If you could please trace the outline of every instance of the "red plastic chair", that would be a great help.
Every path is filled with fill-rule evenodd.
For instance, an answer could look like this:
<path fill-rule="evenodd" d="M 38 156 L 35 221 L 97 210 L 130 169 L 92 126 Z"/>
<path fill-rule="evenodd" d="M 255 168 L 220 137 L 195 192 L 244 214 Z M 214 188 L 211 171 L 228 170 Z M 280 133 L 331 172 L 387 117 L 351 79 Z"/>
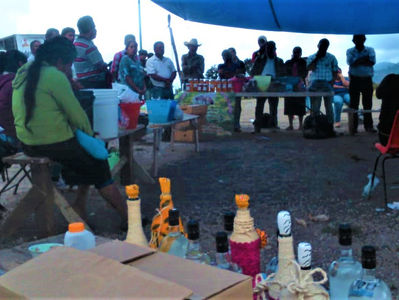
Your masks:
<path fill-rule="evenodd" d="M 399 158 L 399 109 L 396 113 L 392 127 L 390 133 L 389 139 L 386 147 L 379 143 L 376 143 L 375 146 L 380 153 L 376 159 L 373 172 L 371 183 L 371 188 L 374 183 L 375 174 L 378 163 L 381 156 L 384 156 L 382 163 L 382 170 L 383 174 L 382 176 L 384 188 L 384 194 L 385 208 L 387 208 L 387 202 L 388 204 L 387 197 L 386 183 L 385 166 L 385 161 L 388 159 L 392 159 Z"/>

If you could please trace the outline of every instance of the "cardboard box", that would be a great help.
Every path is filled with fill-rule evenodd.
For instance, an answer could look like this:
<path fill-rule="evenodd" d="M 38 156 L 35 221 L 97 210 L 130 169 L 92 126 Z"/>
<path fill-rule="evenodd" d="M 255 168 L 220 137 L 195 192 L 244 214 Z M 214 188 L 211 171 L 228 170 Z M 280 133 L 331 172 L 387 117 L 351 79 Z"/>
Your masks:
<path fill-rule="evenodd" d="M 144 272 L 175 283 L 191 290 L 193 294 L 189 299 L 252 299 L 252 278 L 248 276 L 239 274 L 232 272 L 219 269 L 211 266 L 199 264 L 195 262 L 152 250 L 116 240 L 108 243 L 103 244 L 91 250 L 99 255 L 117 260 L 122 263 L 138 269 Z"/>
<path fill-rule="evenodd" d="M 175 126 L 174 140 L 177 142 L 195 142 L 195 135 L 194 130 L 190 129 L 189 122 L 183 122 Z M 206 124 L 207 105 L 185 105 L 180 107 L 184 113 L 195 115 L 199 115 L 199 134 L 201 134 L 201 129 L 202 125 Z"/>
<path fill-rule="evenodd" d="M 115 260 L 103 257 L 87 251 L 81 251 L 66 247 L 57 247 L 19 266 L 0 277 L 0 285 L 6 292 L 0 291 L 0 298 L 7 298 L 7 290 L 27 298 L 46 298 L 50 299 L 61 298 L 89 298 L 96 299 L 105 298 L 144 299 L 150 298 L 163 299 L 183 299 L 192 295 L 192 290 L 142 271 L 136 268 L 124 265 Z"/>
<path fill-rule="evenodd" d="M 218 269 L 162 253 L 157 252 L 150 248 L 146 248 L 116 240 L 99 246 L 89 251 L 82 251 L 65 247 L 57 247 L 19 266 L 0 277 L 0 299 L 15 297 L 26 298 L 81 298 L 168 299 L 252 299 L 252 277 Z"/>

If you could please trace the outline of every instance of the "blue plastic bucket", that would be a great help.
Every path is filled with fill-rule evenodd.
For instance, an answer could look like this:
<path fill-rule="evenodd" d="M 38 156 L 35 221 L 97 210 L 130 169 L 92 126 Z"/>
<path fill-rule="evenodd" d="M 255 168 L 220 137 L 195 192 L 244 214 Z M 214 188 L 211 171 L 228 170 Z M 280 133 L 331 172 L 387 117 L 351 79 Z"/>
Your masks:
<path fill-rule="evenodd" d="M 162 100 L 150 100 L 146 101 L 147 109 L 150 124 L 151 123 L 165 123 L 169 122 L 173 120 L 176 107 L 177 103 L 177 101 L 173 100 L 164 100 L 160 99 Z"/>

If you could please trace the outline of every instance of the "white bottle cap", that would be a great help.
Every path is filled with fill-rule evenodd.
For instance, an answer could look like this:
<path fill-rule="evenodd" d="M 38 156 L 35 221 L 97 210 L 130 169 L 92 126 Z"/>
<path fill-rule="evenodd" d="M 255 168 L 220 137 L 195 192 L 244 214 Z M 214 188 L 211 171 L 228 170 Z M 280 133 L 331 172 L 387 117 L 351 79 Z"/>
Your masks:
<path fill-rule="evenodd" d="M 303 268 L 310 268 L 311 266 L 312 252 L 312 248 L 310 243 L 304 242 L 302 242 L 298 244 L 298 262 L 302 269 Z"/>
<path fill-rule="evenodd" d="M 277 216 L 277 226 L 278 224 L 279 235 L 283 236 L 287 236 L 291 235 L 291 217 L 289 212 L 287 211 L 280 211 Z"/>

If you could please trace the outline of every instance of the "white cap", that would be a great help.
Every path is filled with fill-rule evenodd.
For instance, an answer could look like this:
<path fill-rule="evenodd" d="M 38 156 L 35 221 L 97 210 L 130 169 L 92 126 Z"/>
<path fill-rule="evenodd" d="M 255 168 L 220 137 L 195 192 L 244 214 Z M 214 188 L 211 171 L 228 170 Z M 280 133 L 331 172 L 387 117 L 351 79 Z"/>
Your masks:
<path fill-rule="evenodd" d="M 279 233 L 279 234 L 283 236 L 287 236 L 291 234 L 291 217 L 289 212 L 287 211 L 280 211 L 277 216 L 277 222 Z"/>
<path fill-rule="evenodd" d="M 299 265 L 303 268 L 307 268 L 311 267 L 312 252 L 312 248 L 310 243 L 304 242 L 302 242 L 298 244 L 298 261 Z"/>

